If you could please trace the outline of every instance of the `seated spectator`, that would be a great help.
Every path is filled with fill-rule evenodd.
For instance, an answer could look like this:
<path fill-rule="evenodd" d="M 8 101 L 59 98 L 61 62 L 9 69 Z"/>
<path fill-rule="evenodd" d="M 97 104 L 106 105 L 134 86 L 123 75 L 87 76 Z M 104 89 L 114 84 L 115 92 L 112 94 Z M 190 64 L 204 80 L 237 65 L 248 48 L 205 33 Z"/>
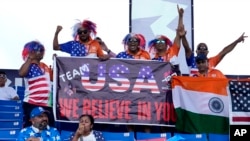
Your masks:
<path fill-rule="evenodd" d="M 49 123 L 48 116 L 47 114 L 51 114 L 49 112 L 45 110 L 41 107 L 37 107 L 33 109 L 30 114 L 30 120 L 32 123 L 32 125 L 21 130 L 18 137 L 18 141 L 48 141 L 46 140 L 53 141 L 61 141 L 60 133 L 59 132 L 56 128 L 52 127 L 51 127 L 47 124 Z"/>
<path fill-rule="evenodd" d="M 14 88 L 6 86 L 5 85 L 6 81 L 7 83 L 7 76 L 5 72 L 4 71 L 0 71 L 0 100 L 19 100 L 19 96 L 18 95 L 14 89 Z"/>
<path fill-rule="evenodd" d="M 79 119 L 79 122 L 78 129 L 77 129 L 73 138 L 72 141 L 91 141 L 89 140 L 94 141 L 104 141 L 104 137 L 103 137 L 101 132 L 93 130 L 94 123 L 94 119 L 92 115 L 81 115 Z"/>

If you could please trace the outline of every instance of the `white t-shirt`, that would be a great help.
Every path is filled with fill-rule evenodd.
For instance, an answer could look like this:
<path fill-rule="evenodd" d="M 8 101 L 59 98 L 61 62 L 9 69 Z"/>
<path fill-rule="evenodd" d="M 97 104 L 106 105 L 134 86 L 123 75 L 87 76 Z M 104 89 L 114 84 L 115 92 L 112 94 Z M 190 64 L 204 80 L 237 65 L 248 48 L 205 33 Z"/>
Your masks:
<path fill-rule="evenodd" d="M 11 100 L 15 97 L 18 96 L 18 95 L 14 89 L 15 88 L 9 87 L 0 87 L 0 100 Z"/>
<path fill-rule="evenodd" d="M 96 141 L 96 139 L 93 133 L 93 131 L 91 131 L 91 132 L 88 136 L 84 136 L 83 138 L 83 136 L 78 139 L 78 141 Z"/>

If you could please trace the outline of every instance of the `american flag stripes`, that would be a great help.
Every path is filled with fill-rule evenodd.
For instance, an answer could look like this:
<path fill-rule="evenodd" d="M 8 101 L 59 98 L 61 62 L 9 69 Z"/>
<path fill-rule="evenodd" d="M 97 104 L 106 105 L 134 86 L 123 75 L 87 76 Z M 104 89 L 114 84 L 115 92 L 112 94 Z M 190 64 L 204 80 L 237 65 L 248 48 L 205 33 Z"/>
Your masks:
<path fill-rule="evenodd" d="M 233 81 L 232 79 L 229 84 L 229 88 L 231 96 L 230 99 L 231 97 L 230 117 L 230 124 L 243 124 L 241 125 L 248 124 L 249 126 L 250 122 L 250 80 L 239 80 Z"/>

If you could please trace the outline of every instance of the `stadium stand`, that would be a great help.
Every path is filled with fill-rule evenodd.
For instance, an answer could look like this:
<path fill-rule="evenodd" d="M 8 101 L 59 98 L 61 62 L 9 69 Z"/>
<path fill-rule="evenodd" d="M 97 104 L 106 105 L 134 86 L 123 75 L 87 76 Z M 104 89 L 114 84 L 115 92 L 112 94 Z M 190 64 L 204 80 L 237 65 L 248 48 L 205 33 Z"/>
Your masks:
<path fill-rule="evenodd" d="M 152 139 L 161 141 L 159 140 L 166 140 L 170 138 L 171 137 L 171 133 L 148 133 L 142 132 L 138 132 L 135 134 L 137 141 L 142 140 L 150 140 Z"/>
<path fill-rule="evenodd" d="M 0 141 L 13 141 L 17 140 L 18 133 L 19 133 L 23 126 L 22 127 L 23 120 L 22 103 L 19 99 L 19 101 L 14 101 L 0 100 Z"/>

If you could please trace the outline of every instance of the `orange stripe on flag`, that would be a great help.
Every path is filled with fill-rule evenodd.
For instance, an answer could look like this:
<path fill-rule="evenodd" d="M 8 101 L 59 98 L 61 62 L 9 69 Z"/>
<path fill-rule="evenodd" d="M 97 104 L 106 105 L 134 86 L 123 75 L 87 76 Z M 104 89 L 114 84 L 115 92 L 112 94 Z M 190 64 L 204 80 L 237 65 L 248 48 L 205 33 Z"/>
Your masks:
<path fill-rule="evenodd" d="M 208 92 L 221 95 L 225 95 L 226 96 L 228 92 L 227 93 L 228 79 L 220 78 L 215 78 L 201 77 L 197 77 L 179 76 L 174 76 L 172 82 L 172 88 L 174 88 L 176 86 L 180 86 L 184 89 L 193 91 Z"/>

